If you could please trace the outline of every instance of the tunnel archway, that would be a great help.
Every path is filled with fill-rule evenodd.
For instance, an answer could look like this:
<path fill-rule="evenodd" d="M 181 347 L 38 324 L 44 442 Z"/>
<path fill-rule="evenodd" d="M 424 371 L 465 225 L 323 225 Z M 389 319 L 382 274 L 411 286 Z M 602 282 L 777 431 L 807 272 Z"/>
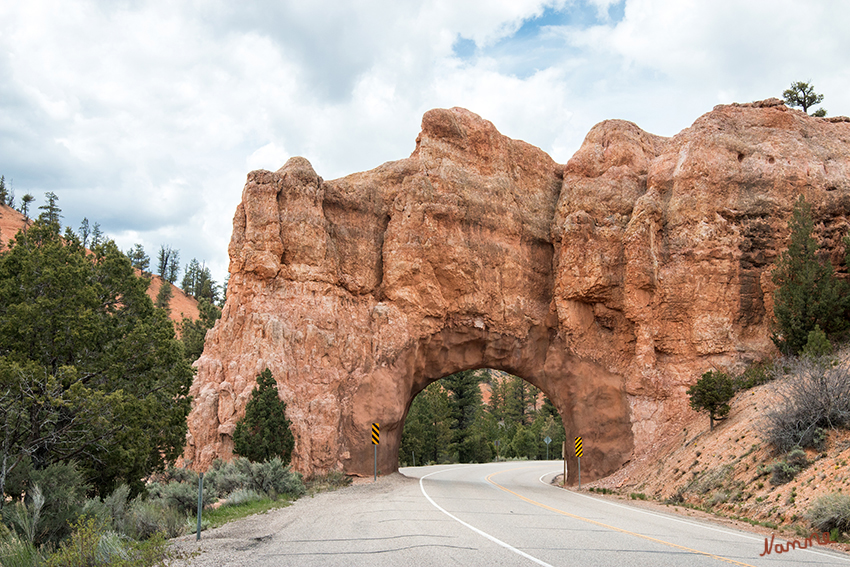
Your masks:
<path fill-rule="evenodd" d="M 355 396 L 352 415 L 343 432 L 353 446 L 363 447 L 352 456 L 346 471 L 366 475 L 373 469 L 373 456 L 368 433 L 372 421 L 380 423 L 382 446 L 378 455 L 378 468 L 382 471 L 395 471 L 398 467 L 398 453 L 405 419 L 414 397 L 432 382 L 459 371 L 480 368 L 494 368 L 521 377 L 541 390 L 557 408 L 563 422 L 567 439 L 580 435 L 584 438 L 583 478 L 587 480 L 610 474 L 628 460 L 634 448 L 628 402 L 621 377 L 606 371 L 598 365 L 569 356 L 553 330 L 544 327 L 532 329 L 531 336 L 522 340 L 499 333 L 491 333 L 474 325 L 446 328 L 422 341 L 400 355 L 394 364 L 378 370 L 370 384 Z M 576 482 L 577 466 L 569 466 L 567 483 Z M 392 397 L 374 397 L 375 387 L 393 393 Z M 568 463 L 575 457 L 568 452 Z"/>

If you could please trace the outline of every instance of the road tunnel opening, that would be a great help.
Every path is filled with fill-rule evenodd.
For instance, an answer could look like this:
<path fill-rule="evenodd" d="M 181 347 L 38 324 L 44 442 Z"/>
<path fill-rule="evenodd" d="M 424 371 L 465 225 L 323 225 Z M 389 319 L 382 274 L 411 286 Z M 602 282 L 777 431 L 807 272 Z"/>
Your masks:
<path fill-rule="evenodd" d="M 378 472 L 385 473 L 396 471 L 400 462 L 413 462 L 406 444 L 400 457 L 406 420 L 412 414 L 417 419 L 414 401 L 418 396 L 452 397 L 445 383 L 466 375 L 472 382 L 487 369 L 509 375 L 543 393 L 560 417 L 566 439 L 581 435 L 584 440 L 584 455 L 582 461 L 582 479 L 588 481 L 612 473 L 628 461 L 634 448 L 629 407 L 622 376 L 608 371 L 598 363 L 573 356 L 556 331 L 547 327 L 532 327 L 526 335 L 519 337 L 489 331 L 479 325 L 459 325 L 445 327 L 426 338 L 410 345 L 389 363 L 373 371 L 370 380 L 361 383 L 352 405 L 351 416 L 343 433 L 348 443 L 350 459 L 345 465 L 346 471 L 366 476 L 373 473 L 373 457 L 370 432 L 372 423 L 381 423 L 381 443 L 378 452 Z M 485 459 L 489 448 L 491 453 L 506 456 L 507 452 L 516 453 L 522 438 L 514 445 L 506 446 L 507 437 L 491 434 L 486 439 L 494 441 L 492 448 L 461 434 L 451 442 L 454 446 L 450 454 L 437 452 L 435 462 L 452 458 L 457 451 L 457 461 Z M 578 482 L 573 452 L 568 451 L 568 483 Z M 525 437 L 533 422 L 523 429 Z"/>
<path fill-rule="evenodd" d="M 565 430 L 558 410 L 544 392 L 522 378 L 497 369 L 484 368 L 458 372 L 431 383 L 413 398 L 406 416 L 399 451 L 399 462 L 401 466 L 453 463 L 480 463 L 513 458 L 534 460 L 561 459 Z"/>

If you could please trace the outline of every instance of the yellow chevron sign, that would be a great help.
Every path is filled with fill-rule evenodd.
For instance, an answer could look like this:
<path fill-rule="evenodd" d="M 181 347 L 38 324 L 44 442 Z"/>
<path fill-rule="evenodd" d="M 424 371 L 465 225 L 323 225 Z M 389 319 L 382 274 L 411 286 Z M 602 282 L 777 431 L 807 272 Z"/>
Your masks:
<path fill-rule="evenodd" d="M 379 425 L 379 423 L 372 423 L 372 442 L 374 445 L 378 445 L 380 440 Z"/>
<path fill-rule="evenodd" d="M 576 457 L 582 457 L 583 452 L 582 449 L 582 438 L 580 437 L 576 437 L 575 440 L 575 453 Z"/>

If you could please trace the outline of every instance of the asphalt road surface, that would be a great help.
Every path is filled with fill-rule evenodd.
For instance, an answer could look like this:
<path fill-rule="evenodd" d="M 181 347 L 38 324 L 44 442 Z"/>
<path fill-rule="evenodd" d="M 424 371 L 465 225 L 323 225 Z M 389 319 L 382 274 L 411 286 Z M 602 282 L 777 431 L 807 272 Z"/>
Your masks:
<path fill-rule="evenodd" d="M 692 567 L 722 565 L 779 566 L 850 566 L 850 555 L 833 552 L 815 542 L 807 549 L 793 549 L 777 554 L 775 546 L 786 542 L 776 539 L 772 553 L 764 555 L 765 537 L 663 512 L 650 511 L 550 486 L 550 482 L 563 465 L 557 461 L 540 461 L 403 468 L 401 474 L 380 478 L 376 484 L 362 484 L 334 492 L 303 498 L 288 508 L 242 520 L 202 534 L 201 554 L 188 563 L 194 566 L 418 566 L 603 566 Z M 178 544 L 185 550 L 197 549 L 193 535 Z"/>

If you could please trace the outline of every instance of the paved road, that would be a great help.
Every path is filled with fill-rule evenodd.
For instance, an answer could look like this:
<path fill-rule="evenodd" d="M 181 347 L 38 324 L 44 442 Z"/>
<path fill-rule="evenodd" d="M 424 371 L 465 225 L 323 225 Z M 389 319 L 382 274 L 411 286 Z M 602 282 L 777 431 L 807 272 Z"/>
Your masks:
<path fill-rule="evenodd" d="M 850 557 L 813 544 L 812 548 L 762 556 L 766 544 L 763 537 L 665 513 L 653 512 L 553 487 L 549 483 L 561 466 L 559 462 L 517 462 L 487 464 L 405 468 L 402 475 L 380 478 L 377 484 L 365 484 L 301 500 L 287 509 L 238 522 L 203 534 L 202 553 L 191 565 L 265 566 L 280 565 L 317 566 L 473 566 L 524 565 L 640 566 L 657 567 L 685 565 L 692 567 L 720 565 L 782 566 L 850 566 Z"/>

